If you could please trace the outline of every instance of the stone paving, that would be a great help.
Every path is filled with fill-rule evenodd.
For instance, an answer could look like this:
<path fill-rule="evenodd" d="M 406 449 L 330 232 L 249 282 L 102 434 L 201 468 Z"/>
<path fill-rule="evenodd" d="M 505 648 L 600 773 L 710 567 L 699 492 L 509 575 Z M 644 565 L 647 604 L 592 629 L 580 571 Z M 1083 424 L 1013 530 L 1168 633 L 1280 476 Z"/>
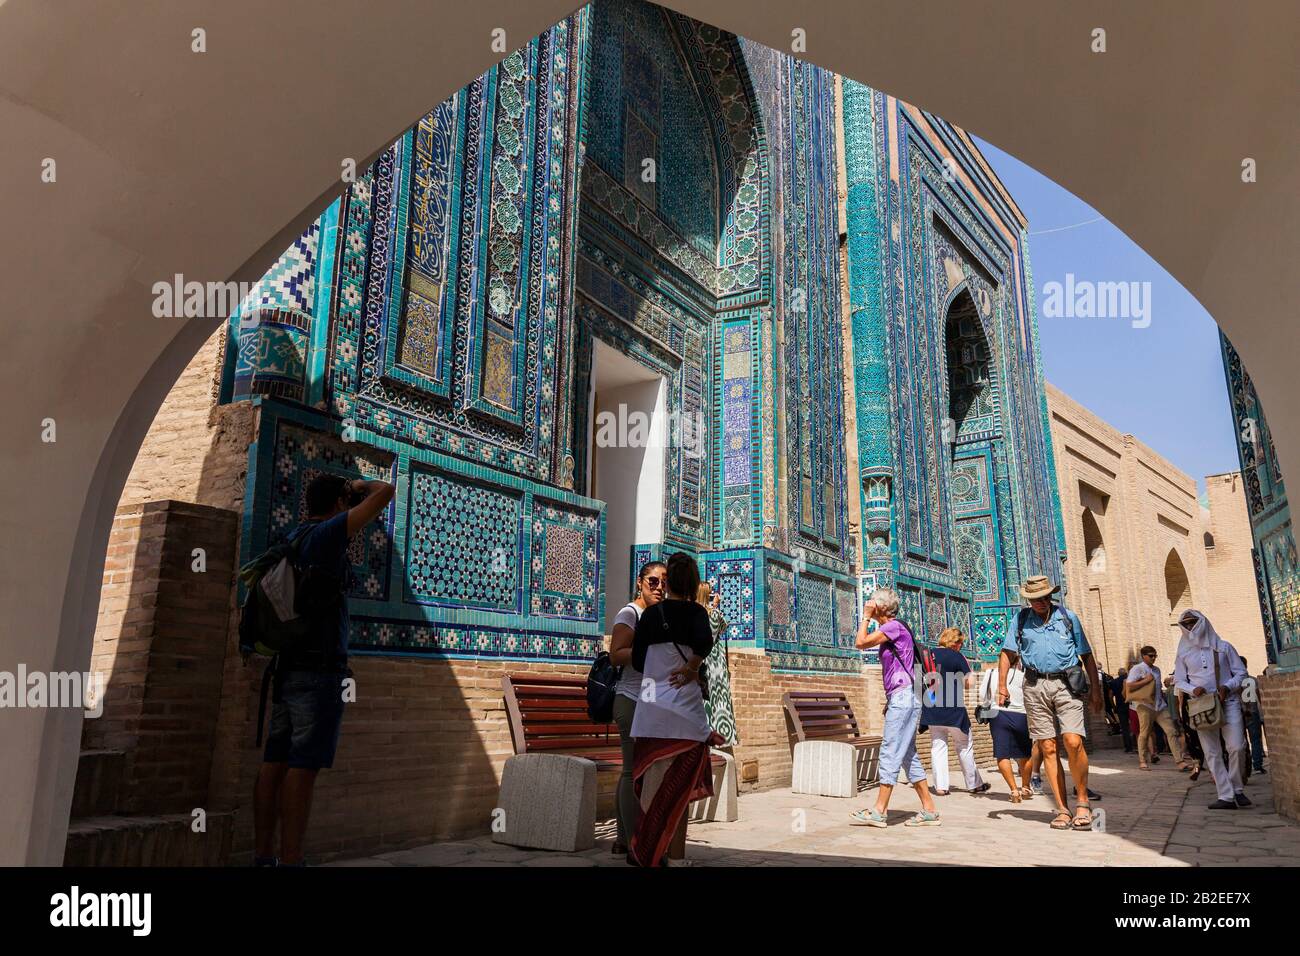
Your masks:
<path fill-rule="evenodd" d="M 1300 866 L 1300 826 L 1273 812 L 1269 776 L 1253 776 L 1246 789 L 1255 806 L 1234 811 L 1208 811 L 1215 795 L 1207 770 L 1194 785 L 1166 759 L 1149 772 L 1138 771 L 1133 756 L 1107 752 L 1094 757 L 1090 786 L 1104 797 L 1096 806 L 1104 831 L 1051 831 L 1051 797 L 1039 795 L 1017 806 L 1011 803 L 1003 780 L 992 767 L 983 772 L 994 788 L 980 797 L 954 790 L 950 796 L 934 798 L 944 823 L 941 827 L 903 827 L 919 806 L 912 790 L 895 789 L 887 829 L 849 826 L 849 811 L 875 803 L 875 788 L 848 799 L 796 795 L 782 788 L 741 795 L 738 822 L 691 825 L 687 856 L 699 866 L 946 865 L 1210 866 L 1221 865 Z M 517 849 L 492 842 L 489 836 L 435 844 L 331 864 L 353 866 L 623 866 L 623 859 L 610 853 L 614 825 L 609 820 L 598 824 L 596 848 L 576 854 Z"/>

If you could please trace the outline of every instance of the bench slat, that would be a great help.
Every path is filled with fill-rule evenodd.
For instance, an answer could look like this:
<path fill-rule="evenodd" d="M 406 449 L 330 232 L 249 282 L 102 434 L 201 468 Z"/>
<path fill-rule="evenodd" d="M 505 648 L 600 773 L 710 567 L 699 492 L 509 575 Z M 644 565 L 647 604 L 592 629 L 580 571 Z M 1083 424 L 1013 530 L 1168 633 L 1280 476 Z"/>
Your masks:
<path fill-rule="evenodd" d="M 526 736 L 530 738 L 540 736 L 553 736 L 562 735 L 571 737 L 576 736 L 613 737 L 617 738 L 619 733 L 616 725 L 595 724 L 553 723 L 529 723 L 525 722 L 524 728 Z"/>

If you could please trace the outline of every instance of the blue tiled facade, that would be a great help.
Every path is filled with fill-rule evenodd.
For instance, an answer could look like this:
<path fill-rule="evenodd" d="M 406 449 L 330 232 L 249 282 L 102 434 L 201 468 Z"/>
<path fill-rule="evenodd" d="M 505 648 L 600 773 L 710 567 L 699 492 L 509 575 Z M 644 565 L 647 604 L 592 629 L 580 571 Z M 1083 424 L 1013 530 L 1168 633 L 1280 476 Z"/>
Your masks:
<path fill-rule="evenodd" d="M 352 646 L 362 652 L 556 660 L 590 659 L 605 627 L 606 504 L 590 494 L 590 397 L 595 343 L 605 343 L 665 379 L 669 416 L 704 419 L 703 456 L 674 440 L 665 451 L 663 540 L 634 546 L 630 571 L 679 549 L 695 554 L 722 602 L 730 642 L 765 650 L 778 670 L 856 673 L 863 658 L 852 646 L 864 585 L 898 586 L 909 622 L 927 636 L 953 622 L 975 634 L 975 652 L 986 657 L 1025 574 L 1059 571 L 1060 534 L 1023 229 L 956 130 L 933 118 L 921 125 L 897 102 L 825 71 L 640 0 L 597 0 L 536 38 L 435 108 L 380 156 L 279 262 L 231 322 L 224 399 L 259 403 L 259 434 L 250 454 L 243 551 L 253 555 L 300 520 L 304 483 L 322 469 L 396 481 L 399 491 L 388 513 L 353 544 Z M 941 150 L 976 178 L 981 198 L 941 173 Z M 842 158 L 849 192 L 842 212 L 837 180 Z"/>
<path fill-rule="evenodd" d="M 1269 662 L 1285 672 L 1300 669 L 1300 567 L 1288 499 L 1273 441 L 1256 391 L 1239 355 L 1223 333 L 1219 334 L 1254 546 L 1252 554 Z"/>

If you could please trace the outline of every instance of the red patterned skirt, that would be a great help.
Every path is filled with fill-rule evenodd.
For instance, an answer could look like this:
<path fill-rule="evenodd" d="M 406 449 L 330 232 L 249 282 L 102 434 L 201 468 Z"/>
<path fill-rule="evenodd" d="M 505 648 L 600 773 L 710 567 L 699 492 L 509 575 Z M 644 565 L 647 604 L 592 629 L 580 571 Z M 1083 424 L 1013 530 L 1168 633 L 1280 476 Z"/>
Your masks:
<path fill-rule="evenodd" d="M 713 732 L 705 742 L 663 738 L 637 738 L 635 744 L 633 774 L 635 793 L 640 801 L 652 768 L 658 785 L 651 792 L 649 806 L 643 806 L 639 824 L 629 843 L 629 855 L 639 866 L 654 867 L 659 865 L 690 803 L 713 795 L 710 746 L 722 745 L 723 739 Z M 666 766 L 656 766 L 666 760 Z"/>

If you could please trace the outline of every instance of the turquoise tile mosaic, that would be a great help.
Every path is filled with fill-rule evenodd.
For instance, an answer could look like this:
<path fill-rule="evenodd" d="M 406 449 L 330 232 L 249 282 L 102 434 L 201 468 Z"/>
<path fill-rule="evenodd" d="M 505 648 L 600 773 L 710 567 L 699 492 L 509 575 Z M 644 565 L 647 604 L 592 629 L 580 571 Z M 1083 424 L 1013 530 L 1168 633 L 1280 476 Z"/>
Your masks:
<path fill-rule="evenodd" d="M 280 259 L 231 326 L 223 398 L 258 402 L 259 436 L 250 453 L 243 550 L 252 554 L 297 521 L 303 482 L 321 470 L 389 476 L 400 488 L 389 514 L 353 543 L 352 646 L 362 653 L 583 660 L 598 649 L 604 622 L 607 503 L 589 497 L 595 345 L 603 342 L 666 383 L 662 534 L 632 547 L 631 576 L 648 560 L 686 550 L 721 597 L 729 641 L 764 650 L 779 671 L 853 674 L 864 659 L 852 646 L 863 593 L 878 583 L 898 587 L 907 620 L 925 637 L 952 623 L 973 631 L 972 654 L 987 658 L 1024 574 L 1058 571 L 1061 543 L 1024 230 L 959 130 L 810 64 L 640 0 L 596 0 L 508 54 L 402 134 Z M 1280 578 L 1295 548 L 1283 540 L 1264 552 L 1260 575 Z M 940 155 L 954 156 L 963 176 L 944 176 Z M 837 178 L 842 158 L 847 192 L 842 208 Z"/>

